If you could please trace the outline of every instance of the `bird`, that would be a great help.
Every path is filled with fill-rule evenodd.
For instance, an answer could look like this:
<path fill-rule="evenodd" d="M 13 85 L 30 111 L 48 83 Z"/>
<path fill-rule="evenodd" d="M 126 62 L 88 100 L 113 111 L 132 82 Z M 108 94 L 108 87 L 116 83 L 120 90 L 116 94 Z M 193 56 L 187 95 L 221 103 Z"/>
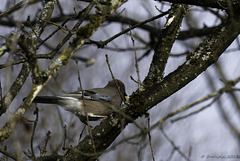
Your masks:
<path fill-rule="evenodd" d="M 122 104 L 125 100 L 126 93 L 125 88 L 125 86 L 123 82 L 117 79 L 116 79 L 109 81 L 107 85 L 105 87 L 101 88 L 95 88 L 86 90 L 82 90 L 77 93 L 72 93 L 60 96 L 36 96 L 34 100 L 33 99 L 33 103 L 56 104 L 63 108 L 64 110 L 69 111 L 75 114 L 80 120 L 82 122 L 87 125 L 87 121 L 96 121 L 100 119 L 106 119 L 109 115 L 115 111 L 121 110 L 120 109 Z"/>

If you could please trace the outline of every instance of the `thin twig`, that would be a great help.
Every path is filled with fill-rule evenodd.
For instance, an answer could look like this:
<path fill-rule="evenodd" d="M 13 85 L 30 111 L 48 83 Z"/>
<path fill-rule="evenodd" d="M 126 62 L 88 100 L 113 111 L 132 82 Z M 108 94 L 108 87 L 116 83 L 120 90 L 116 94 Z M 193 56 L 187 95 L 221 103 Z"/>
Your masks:
<path fill-rule="evenodd" d="M 161 124 L 165 121 L 171 117 L 172 117 L 181 112 L 185 111 L 198 104 L 210 99 L 211 98 L 220 96 L 222 93 L 226 92 L 230 92 L 234 90 L 232 87 L 233 86 L 237 84 L 240 81 L 240 77 L 237 78 L 233 80 L 229 81 L 228 80 L 224 87 L 220 89 L 217 91 L 213 92 L 210 94 L 209 94 L 205 97 L 204 97 L 193 103 L 182 107 L 174 111 L 169 113 L 164 117 L 151 126 L 151 130 L 152 129 L 156 127 L 160 124 Z"/>
<path fill-rule="evenodd" d="M 63 127 L 64 133 L 64 137 L 62 150 L 66 150 L 66 144 L 67 132 L 66 127 L 67 129 L 66 123 Z"/>
<path fill-rule="evenodd" d="M 137 55 L 136 51 L 135 44 L 132 33 L 131 29 L 130 28 L 130 33 L 133 46 L 134 50 L 135 64 L 136 71 L 137 73 L 138 79 L 137 83 L 138 81 L 138 87 L 140 91 L 142 90 L 140 76 L 139 72 L 139 68 L 138 64 Z"/>
<path fill-rule="evenodd" d="M 182 119 L 184 119 L 190 116 L 198 113 L 209 107 L 219 99 L 221 95 L 219 95 L 215 97 L 210 103 L 195 111 L 183 116 L 179 117 L 175 119 L 172 119 L 171 122 L 173 123 Z"/>
<path fill-rule="evenodd" d="M 159 18 L 164 16 L 168 14 L 169 13 L 167 10 L 166 12 L 162 12 L 164 13 L 158 15 L 146 20 L 136 24 L 122 31 L 108 39 L 104 41 L 97 42 L 93 41 L 90 42 L 92 42 L 98 46 L 98 47 L 102 48 L 110 42 L 117 38 L 118 37 L 130 31 L 131 30 L 144 24 L 152 21 Z"/>
<path fill-rule="evenodd" d="M 0 103 L 0 107 L 3 107 L 3 100 L 2 89 L 1 80 L 0 83 L 0 99 L 1 97 Z"/>
<path fill-rule="evenodd" d="M 34 112 L 34 113 L 36 116 L 36 118 L 34 122 L 33 130 L 31 138 L 31 153 L 33 158 L 36 159 L 35 152 L 34 154 L 33 142 L 35 134 L 36 128 L 38 123 L 39 115 L 38 111 L 39 111 L 38 107 L 36 105 L 36 108 Z"/>
<path fill-rule="evenodd" d="M 135 122 L 133 118 L 132 118 L 126 114 L 118 111 L 116 109 L 112 108 L 114 112 L 116 112 L 122 115 L 124 118 L 129 120 L 133 122 L 139 129 L 143 130 L 143 128 Z M 113 80 L 115 81 L 115 80 L 111 67 L 109 61 L 107 53 L 106 56 L 105 54 L 107 64 Z M 125 100 L 121 94 L 120 90 L 118 87 L 118 91 L 120 95 L 122 100 Z M 125 104 L 127 103 L 125 102 L 124 102 Z"/>
<path fill-rule="evenodd" d="M 4 155 L 13 159 L 14 160 L 18 160 L 16 156 L 15 156 L 11 153 L 8 152 L 4 149 L 0 148 L 0 153 L 4 154 Z"/>
<path fill-rule="evenodd" d="M 186 161 L 190 161 L 190 160 L 180 149 L 180 148 L 175 145 L 174 141 L 171 140 L 165 132 L 162 126 L 160 127 L 161 129 L 161 131 L 163 135 L 169 142 L 169 144 L 170 142 L 173 147 L 175 151 L 176 150 Z"/>
<path fill-rule="evenodd" d="M 107 64 L 112 78 L 116 84 L 115 77 L 114 77 L 109 61 L 107 53 L 106 56 L 105 54 Z M 126 100 L 123 98 L 125 97 L 121 95 L 121 92 L 119 87 L 118 90 L 118 91 L 122 100 Z M 117 86 L 118 87 L 118 83 Z"/>
<path fill-rule="evenodd" d="M 79 27 L 83 22 L 85 18 L 86 18 L 93 7 L 94 5 L 93 1 L 92 3 L 91 3 L 84 9 L 78 13 L 77 17 L 79 17 L 79 20 L 78 21 L 74 26 L 71 31 L 71 32 L 68 33 L 59 43 L 55 49 L 51 52 L 48 54 L 54 56 L 66 42 L 70 39 L 73 34 L 75 34 Z M 82 14 L 85 10 L 85 12 L 82 16 Z"/>
<path fill-rule="evenodd" d="M 155 159 L 153 149 L 151 140 L 151 136 L 150 131 L 148 133 L 149 143 L 152 157 L 153 161 L 155 161 Z M 148 128 L 150 128 L 150 117 L 148 117 Z"/>
<path fill-rule="evenodd" d="M 49 139 L 50 141 L 51 135 L 50 129 L 46 134 L 46 137 L 45 142 L 43 147 L 42 149 L 39 145 L 38 148 L 40 151 L 40 155 L 41 157 L 46 155 L 47 151 L 46 148 L 47 150 L 47 146 Z"/>
<path fill-rule="evenodd" d="M 12 7 L 1 13 L 0 14 L 0 18 L 4 16 L 8 15 L 20 9 L 24 6 L 27 6 L 29 4 L 33 4 L 41 0 L 24 0 L 18 3 Z"/>
<path fill-rule="evenodd" d="M 92 143 L 92 145 L 95 155 L 96 159 L 99 161 L 98 155 L 96 149 L 96 148 L 93 137 L 92 132 L 92 128 L 89 122 L 89 119 L 88 114 L 86 108 L 88 107 L 85 107 L 84 98 L 84 92 L 82 87 L 80 73 L 78 65 L 78 61 L 76 59 L 77 69 L 78 69 L 77 71 L 78 77 L 80 88 L 82 91 L 82 98 L 84 110 L 87 121 L 86 120 L 87 124 L 89 133 Z"/>

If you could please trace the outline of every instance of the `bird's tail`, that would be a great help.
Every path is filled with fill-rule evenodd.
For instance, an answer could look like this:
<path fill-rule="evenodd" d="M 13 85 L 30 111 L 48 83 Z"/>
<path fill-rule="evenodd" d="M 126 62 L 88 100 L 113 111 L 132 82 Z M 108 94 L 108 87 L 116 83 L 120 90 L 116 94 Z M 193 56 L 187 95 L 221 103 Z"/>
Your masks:
<path fill-rule="evenodd" d="M 60 99 L 62 99 L 56 96 L 36 96 L 34 100 L 32 101 L 35 103 L 39 103 L 54 104 L 58 104 Z"/>

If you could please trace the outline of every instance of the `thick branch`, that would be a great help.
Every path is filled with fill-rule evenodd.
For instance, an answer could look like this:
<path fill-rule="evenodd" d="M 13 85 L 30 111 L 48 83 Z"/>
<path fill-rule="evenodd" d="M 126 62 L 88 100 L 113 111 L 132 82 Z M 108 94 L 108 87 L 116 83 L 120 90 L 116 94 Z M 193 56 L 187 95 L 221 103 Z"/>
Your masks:
<path fill-rule="evenodd" d="M 200 74 L 204 71 L 212 64 L 217 61 L 219 57 L 234 40 L 238 35 L 240 31 L 240 23 L 234 24 L 228 21 L 217 28 L 213 34 L 209 36 L 209 39 L 202 43 L 195 51 L 190 59 L 186 60 L 186 62 L 180 66 L 173 72 L 166 76 L 161 83 L 157 83 L 143 91 L 133 93 L 130 99 L 130 105 L 126 108 L 122 109 L 122 111 L 130 116 L 135 119 L 141 116 L 145 113 L 151 108 L 177 91 L 182 88 L 194 79 Z M 99 152 L 99 156 L 106 148 L 108 148 L 115 139 L 121 132 L 125 127 L 131 121 L 126 119 L 119 113 L 114 117 L 110 118 L 110 117 L 95 128 L 92 132 L 93 139 L 95 144 L 96 151 Z M 90 137 L 88 136 L 66 155 L 69 160 L 80 158 L 82 160 L 87 160 L 93 157 L 94 155 Z M 78 155 L 73 155 L 75 151 Z"/>
<path fill-rule="evenodd" d="M 174 42 L 176 38 L 176 35 L 178 35 L 178 31 L 180 30 L 180 26 L 182 22 L 182 20 L 186 13 L 188 8 L 187 5 L 177 4 L 173 4 L 170 10 L 170 13 L 167 19 L 167 21 L 159 37 L 159 41 L 156 46 L 155 51 L 152 62 L 150 66 L 149 72 L 143 83 L 144 83 L 144 85 L 150 86 L 154 83 L 159 82 L 161 81 L 163 77 L 166 64 L 171 50 Z"/>
<path fill-rule="evenodd" d="M 33 79 L 36 82 L 33 82 L 37 84 L 40 83 L 40 85 L 43 81 L 39 71 L 37 60 L 36 51 L 37 47 L 37 43 L 39 38 L 47 25 L 47 23 L 50 19 L 52 15 L 56 1 L 57 0 L 51 0 L 46 3 L 45 4 L 42 12 L 41 13 L 40 18 L 36 24 L 34 25 L 33 30 L 30 34 L 28 38 L 25 43 L 27 48 L 27 50 L 25 50 L 26 55 L 32 71 Z"/>
<path fill-rule="evenodd" d="M 29 64 L 28 63 L 24 63 L 20 72 L 16 79 L 9 90 L 5 95 L 3 98 L 2 103 L 1 105 L 0 103 L 0 116 L 6 111 L 10 104 L 16 96 L 21 88 L 25 82 L 30 72 Z"/>
<path fill-rule="evenodd" d="M 207 40 L 200 44 L 196 50 L 188 56 L 186 62 L 180 66 L 174 71 L 165 77 L 163 81 L 155 84 L 151 87 L 146 89 L 146 90 L 139 93 L 134 93 L 131 98 L 131 101 L 133 112 L 130 113 L 136 113 L 135 118 L 142 115 L 148 110 L 160 102 L 186 85 L 204 71 L 212 64 L 217 61 L 220 56 L 236 38 L 239 34 L 240 30 L 240 23 L 236 21 L 232 23 L 230 20 L 220 25 L 210 36 L 209 36 Z"/>

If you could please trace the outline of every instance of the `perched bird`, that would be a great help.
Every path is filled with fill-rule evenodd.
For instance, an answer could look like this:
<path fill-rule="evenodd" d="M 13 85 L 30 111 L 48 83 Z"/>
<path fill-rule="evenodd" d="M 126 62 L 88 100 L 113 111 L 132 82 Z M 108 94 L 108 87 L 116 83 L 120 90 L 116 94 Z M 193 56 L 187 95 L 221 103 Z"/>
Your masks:
<path fill-rule="evenodd" d="M 57 104 L 58 105 L 62 107 L 62 108 L 75 114 L 83 123 L 87 124 L 87 119 L 86 115 L 88 116 L 88 120 L 90 121 L 94 121 L 107 118 L 109 114 L 113 113 L 112 112 L 120 109 L 121 105 L 124 100 L 126 95 L 125 90 L 125 86 L 123 82 L 119 80 L 115 79 L 116 80 L 109 81 L 107 85 L 103 88 L 95 88 L 87 90 L 83 90 L 78 93 L 74 94 L 69 94 L 61 96 L 37 96 L 32 102 L 36 103 Z"/>

